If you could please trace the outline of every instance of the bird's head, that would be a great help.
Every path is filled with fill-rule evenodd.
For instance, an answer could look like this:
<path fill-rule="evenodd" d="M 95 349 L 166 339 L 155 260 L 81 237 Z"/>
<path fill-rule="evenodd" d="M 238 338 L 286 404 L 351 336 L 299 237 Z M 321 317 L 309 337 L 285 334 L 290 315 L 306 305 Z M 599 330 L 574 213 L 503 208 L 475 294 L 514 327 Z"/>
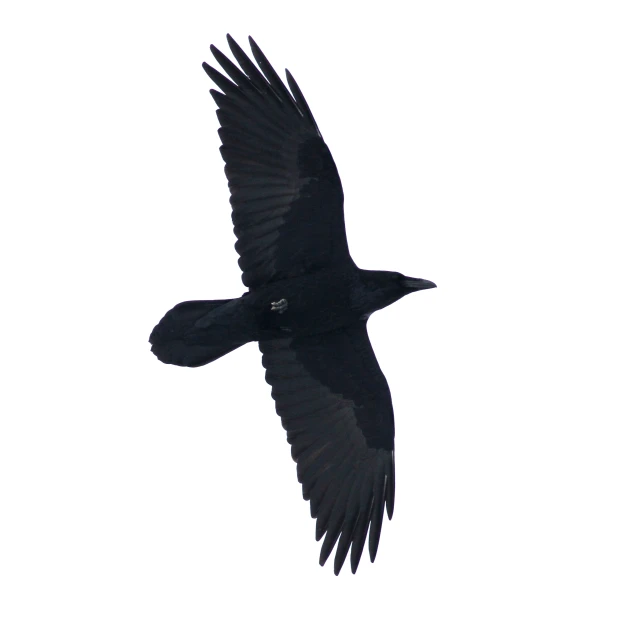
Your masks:
<path fill-rule="evenodd" d="M 369 304 L 374 306 L 373 311 L 383 308 L 395 302 L 406 295 L 417 291 L 437 287 L 434 283 L 428 280 L 417 278 L 409 277 L 397 272 L 379 271 L 367 271 L 361 270 L 361 277 L 367 291 L 367 297 Z"/>

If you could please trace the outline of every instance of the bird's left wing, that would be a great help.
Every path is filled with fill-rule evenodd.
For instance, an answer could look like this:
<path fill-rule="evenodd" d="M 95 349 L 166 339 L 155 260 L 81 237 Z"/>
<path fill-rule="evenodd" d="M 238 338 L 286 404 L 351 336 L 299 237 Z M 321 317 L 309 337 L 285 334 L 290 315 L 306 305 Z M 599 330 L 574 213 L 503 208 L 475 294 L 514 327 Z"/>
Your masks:
<path fill-rule="evenodd" d="M 344 223 L 342 186 L 334 161 L 319 131 L 306 101 L 291 74 L 287 71 L 288 90 L 254 41 L 249 39 L 259 70 L 232 38 L 228 36 L 229 45 L 239 67 L 212 45 L 212 53 L 229 78 L 204 62 L 204 69 L 221 91 L 211 90 L 218 107 L 217 113 L 220 123 L 221 152 L 231 194 L 232 215 L 244 285 L 253 288 L 275 281 L 307 274 L 325 268 L 350 262 Z"/>
<path fill-rule="evenodd" d="M 326 533 L 319 562 L 323 565 L 340 536 L 334 562 L 334 573 L 338 574 L 351 547 L 351 569 L 355 574 L 369 531 L 369 550 L 372 563 L 378 547 L 385 503 L 389 519 L 393 514 L 394 492 L 394 419 L 390 392 L 385 378 L 377 362 L 363 321 L 355 326 L 315 336 L 260 341 L 267 381 L 272 387 L 272 393 L 297 465 L 298 479 L 302 483 L 303 497 L 311 502 L 311 515 L 316 519 L 316 536 L 319 541 Z"/>

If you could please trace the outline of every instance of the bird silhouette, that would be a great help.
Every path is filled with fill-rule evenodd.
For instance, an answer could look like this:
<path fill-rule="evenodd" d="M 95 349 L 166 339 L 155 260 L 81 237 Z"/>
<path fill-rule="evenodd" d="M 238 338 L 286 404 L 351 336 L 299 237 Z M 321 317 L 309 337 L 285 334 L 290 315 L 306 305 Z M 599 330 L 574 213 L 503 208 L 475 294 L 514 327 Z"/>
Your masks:
<path fill-rule="evenodd" d="M 394 509 L 394 420 L 390 389 L 375 357 L 365 326 L 370 315 L 412 292 L 437 286 L 431 281 L 403 276 L 399 273 L 358 269 L 349 253 L 344 222 L 342 185 L 334 162 L 301 90 L 287 69 L 288 90 L 252 38 L 248 38 L 257 67 L 233 39 L 226 36 L 237 65 L 212 45 L 210 50 L 227 77 L 205 62 L 204 69 L 219 90 L 210 90 L 217 105 L 222 155 L 231 196 L 232 216 L 243 283 L 249 290 L 237 299 L 182 302 L 168 312 L 151 333 L 152 352 L 164 363 L 192 367 L 204 366 L 250 341 L 258 341 L 275 405 L 290 444 L 304 498 L 310 501 L 311 514 L 316 520 L 316 540 L 324 538 L 319 559 L 323 566 L 335 546 L 334 573 L 339 573 L 350 549 L 351 570 L 355 574 L 367 537 L 371 562 L 376 558 L 385 508 L 390 520 Z"/>

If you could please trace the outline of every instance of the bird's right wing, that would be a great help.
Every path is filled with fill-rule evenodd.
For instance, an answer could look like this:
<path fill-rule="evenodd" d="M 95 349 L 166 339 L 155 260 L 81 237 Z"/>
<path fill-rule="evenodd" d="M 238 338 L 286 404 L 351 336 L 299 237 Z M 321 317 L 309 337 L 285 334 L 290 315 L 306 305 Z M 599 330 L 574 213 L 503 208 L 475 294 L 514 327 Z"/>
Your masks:
<path fill-rule="evenodd" d="M 273 281 L 304 275 L 328 267 L 350 262 L 343 216 L 343 193 L 340 179 L 330 152 L 321 135 L 305 99 L 291 74 L 287 71 L 288 90 L 254 41 L 250 38 L 251 49 L 260 71 L 232 38 L 227 36 L 230 48 L 240 68 L 212 45 L 211 52 L 230 80 L 205 62 L 204 69 L 221 91 L 212 90 L 220 123 L 221 153 L 226 164 L 225 169 L 231 194 L 232 215 L 244 285 L 255 288 Z"/>
<path fill-rule="evenodd" d="M 316 535 L 318 540 L 325 535 L 319 562 L 323 565 L 340 536 L 334 562 L 334 573 L 338 574 L 351 547 L 351 570 L 356 571 L 368 532 L 370 558 L 373 563 L 378 546 L 385 503 L 389 519 L 393 514 L 394 494 L 394 422 L 390 391 L 369 341 L 364 321 L 355 326 L 316 336 L 260 341 L 267 381 L 272 387 L 272 393 L 297 465 L 298 479 L 302 483 L 303 497 L 311 501 L 311 516 L 317 518 Z"/>

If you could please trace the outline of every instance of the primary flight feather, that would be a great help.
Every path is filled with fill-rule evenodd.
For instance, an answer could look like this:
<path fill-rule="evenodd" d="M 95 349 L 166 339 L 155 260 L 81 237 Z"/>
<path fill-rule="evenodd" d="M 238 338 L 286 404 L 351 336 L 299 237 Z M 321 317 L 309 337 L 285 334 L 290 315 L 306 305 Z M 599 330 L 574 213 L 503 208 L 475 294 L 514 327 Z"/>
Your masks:
<path fill-rule="evenodd" d="M 391 520 L 394 502 L 394 420 L 390 391 L 367 336 L 366 323 L 371 314 L 414 291 L 436 287 L 432 282 L 392 272 L 360 270 L 349 255 L 344 223 L 342 186 L 335 164 L 307 103 L 291 74 L 286 70 L 288 90 L 252 38 L 248 38 L 257 67 L 232 38 L 226 36 L 236 64 L 212 45 L 210 50 L 227 77 L 205 62 L 204 69 L 219 90 L 211 89 L 220 123 L 221 152 L 231 195 L 232 217 L 243 282 L 249 290 L 238 299 L 183 302 L 167 313 L 149 336 L 153 353 L 164 363 L 193 367 L 204 365 L 251 341 L 258 341 L 277 412 L 286 431 L 305 499 L 310 500 L 311 514 L 316 520 L 316 539 L 323 539 L 319 563 L 324 564 L 335 547 L 334 570 L 337 576 L 350 550 L 351 569 L 355 574 L 367 537 L 371 562 L 376 556 L 385 508 Z"/>

